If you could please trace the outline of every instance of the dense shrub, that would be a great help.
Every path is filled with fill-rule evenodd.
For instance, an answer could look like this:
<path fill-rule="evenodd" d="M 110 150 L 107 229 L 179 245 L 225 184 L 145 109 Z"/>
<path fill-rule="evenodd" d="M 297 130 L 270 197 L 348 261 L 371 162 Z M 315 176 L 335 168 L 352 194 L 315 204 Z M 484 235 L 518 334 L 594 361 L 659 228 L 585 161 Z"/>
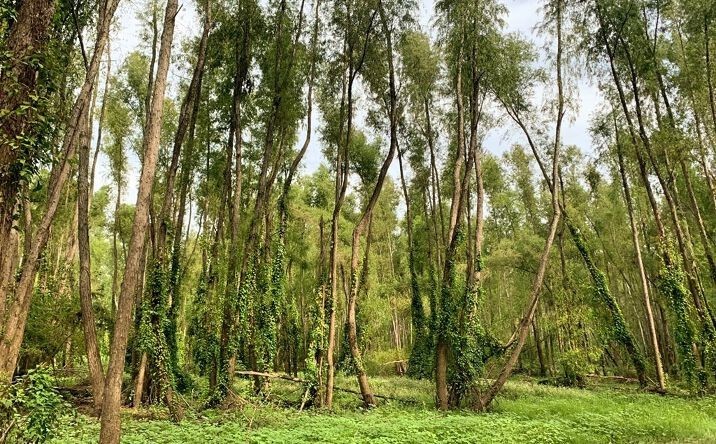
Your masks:
<path fill-rule="evenodd" d="M 54 386 L 54 379 L 47 367 L 40 366 L 31 370 L 24 376 L 18 378 L 11 384 L 0 387 L 0 443 L 42 443 L 53 437 L 59 424 L 59 419 L 70 410 L 69 404 L 64 401 L 60 394 Z"/>

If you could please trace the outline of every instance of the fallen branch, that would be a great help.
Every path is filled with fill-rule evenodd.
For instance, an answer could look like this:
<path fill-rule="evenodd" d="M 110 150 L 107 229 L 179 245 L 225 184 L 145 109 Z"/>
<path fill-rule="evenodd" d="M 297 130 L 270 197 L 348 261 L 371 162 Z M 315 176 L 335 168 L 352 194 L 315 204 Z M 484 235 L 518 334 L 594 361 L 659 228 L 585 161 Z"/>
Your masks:
<path fill-rule="evenodd" d="M 281 379 L 297 383 L 308 384 L 308 381 L 285 374 L 279 373 L 271 373 L 252 371 L 236 371 L 235 374 L 249 376 L 256 376 L 277 379 Z M 396 401 L 411 404 L 419 404 L 419 400 L 399 398 L 384 395 L 374 394 L 373 396 L 377 398 Z M 341 391 L 358 395 L 361 395 L 361 392 L 356 390 L 338 387 L 334 386 L 334 390 Z"/>
<path fill-rule="evenodd" d="M 407 363 L 407 360 L 403 359 L 401 360 L 396 360 L 387 362 L 382 364 L 383 365 L 385 366 L 388 365 L 400 363 Z"/>
<path fill-rule="evenodd" d="M 590 378 L 604 379 L 608 379 L 622 382 L 637 383 L 639 382 L 639 380 L 635 378 L 631 378 L 617 375 L 606 375 L 590 374 L 585 375 Z"/>

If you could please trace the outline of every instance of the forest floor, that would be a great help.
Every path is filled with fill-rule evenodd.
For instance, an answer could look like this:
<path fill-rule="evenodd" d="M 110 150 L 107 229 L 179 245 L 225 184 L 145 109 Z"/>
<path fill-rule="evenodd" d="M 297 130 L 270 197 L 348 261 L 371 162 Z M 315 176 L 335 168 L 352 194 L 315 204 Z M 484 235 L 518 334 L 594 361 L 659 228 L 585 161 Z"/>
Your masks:
<path fill-rule="evenodd" d="M 586 389 L 564 388 L 541 385 L 536 380 L 521 378 L 509 382 L 490 413 L 479 414 L 466 411 L 436 412 L 433 407 L 431 382 L 394 377 L 370 379 L 377 394 L 417 401 L 411 404 L 384 400 L 377 408 L 367 411 L 360 408 L 357 395 L 337 391 L 334 412 L 311 410 L 299 412 L 297 407 L 303 394 L 301 385 L 284 381 L 272 382 L 269 398 L 263 401 L 249 398 L 249 383 L 237 383 L 237 393 L 245 399 L 230 409 L 200 410 L 187 409 L 186 419 L 179 425 L 166 420 L 166 411 L 160 408 L 125 410 L 122 418 L 123 443 L 364 443 L 569 443 L 622 443 L 641 442 L 716 443 L 716 397 L 690 398 L 678 395 L 660 395 L 639 391 L 633 384 L 591 382 Z M 52 443 L 96 443 L 100 426 L 96 419 L 78 413 L 65 419 L 59 435 Z M 341 377 L 336 386 L 351 388 L 356 384 L 352 378 Z"/>

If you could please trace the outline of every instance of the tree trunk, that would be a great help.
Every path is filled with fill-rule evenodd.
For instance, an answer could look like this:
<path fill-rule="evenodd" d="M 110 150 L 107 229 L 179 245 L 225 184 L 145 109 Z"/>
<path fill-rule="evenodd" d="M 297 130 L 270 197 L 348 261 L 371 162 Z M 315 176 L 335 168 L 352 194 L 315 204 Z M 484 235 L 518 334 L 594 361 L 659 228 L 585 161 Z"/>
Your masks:
<path fill-rule="evenodd" d="M 529 334 L 529 327 L 533 323 L 545 274 L 549 261 L 550 252 L 555 238 L 561 215 L 558 186 L 559 156 L 561 145 L 561 130 L 565 109 L 565 104 L 562 77 L 562 1 L 558 0 L 556 11 L 557 15 L 556 20 L 557 48 L 556 59 L 556 77 L 558 101 L 556 120 L 554 145 L 552 162 L 551 187 L 551 200 L 553 213 L 548 236 L 545 243 L 538 270 L 534 280 L 529 303 L 517 331 L 517 344 L 502 368 L 498 376 L 486 393 L 480 397 L 479 406 L 481 410 L 487 409 L 506 382 L 519 358 L 522 349 Z M 536 155 L 538 163 L 542 162 Z M 550 180 L 546 177 L 545 178 L 549 185 Z"/>
<path fill-rule="evenodd" d="M 549 255 L 555 236 L 560 217 L 560 211 L 557 206 L 556 212 L 552 217 L 549 233 L 540 261 L 540 264 L 533 285 L 529 303 L 517 331 L 517 341 L 515 347 L 495 380 L 487 392 L 482 395 L 480 399 L 480 409 L 485 410 L 489 407 L 492 401 L 502 388 L 511 374 L 515 364 L 517 363 L 521 351 L 529 334 L 529 328 L 534 318 L 538 303 L 544 277 L 549 260 Z"/>
<path fill-rule="evenodd" d="M 105 386 L 105 395 L 101 419 L 100 442 L 104 444 L 120 443 L 120 422 L 119 411 L 121 400 L 121 389 L 125 355 L 131 321 L 136 286 L 141 277 L 140 264 L 147 232 L 149 211 L 159 148 L 161 123 L 163 116 L 164 98 L 176 17 L 178 9 L 177 0 L 167 0 L 156 79 L 152 93 L 151 110 L 148 121 L 147 132 L 143 145 L 143 160 L 131 237 L 126 260 L 125 269 L 119 300 L 119 305 L 110 352 L 109 366 Z"/>
<path fill-rule="evenodd" d="M 61 149 L 62 159 L 57 169 L 57 174 L 50 190 L 46 211 L 41 220 L 31 246 L 24 260 L 19 280 L 15 289 L 15 299 L 7 314 L 3 324 L 8 326 L 0 340 L 0 377 L 9 381 L 15 368 L 25 329 L 35 277 L 39 264 L 40 256 L 48 240 L 51 225 L 58 207 L 63 187 L 70 174 L 70 161 L 75 154 L 79 137 L 81 118 L 90 101 L 93 87 L 97 77 L 101 57 L 107 41 L 109 25 L 119 0 L 107 0 L 102 4 L 103 12 L 99 21 L 95 49 L 82 86 L 74 104 Z"/>
<path fill-rule="evenodd" d="M 135 380 L 134 398 L 132 403 L 132 407 L 137 408 L 141 407 L 143 394 L 145 385 L 145 377 L 148 364 L 148 357 L 147 352 L 142 352 Z"/>
<path fill-rule="evenodd" d="M 360 67 L 356 68 L 354 57 L 353 46 L 344 41 L 347 48 L 347 75 L 345 71 L 342 80 L 342 87 L 339 117 L 340 126 L 336 149 L 336 164 L 335 197 L 331 228 L 330 272 L 329 277 L 331 284 L 330 300 L 328 304 L 329 320 L 328 343 L 326 352 L 327 370 L 326 388 L 324 404 L 328 409 L 332 408 L 335 371 L 336 327 L 336 309 L 338 301 L 338 257 L 339 241 L 338 234 L 340 214 L 348 185 L 349 169 L 348 148 L 352 136 L 353 102 L 353 83 Z M 350 8 L 347 13 L 350 17 Z M 344 117 L 346 121 L 344 126 Z"/>
<path fill-rule="evenodd" d="M 77 212 L 78 216 L 77 231 L 80 270 L 79 277 L 79 288 L 82 319 L 88 362 L 88 366 L 95 411 L 99 413 L 102 405 L 104 384 L 104 377 L 96 331 L 96 325 L 92 302 L 90 260 L 89 223 L 89 179 L 90 129 L 89 110 L 86 110 L 82 122 L 83 129 L 80 137 L 79 150 L 78 183 Z"/>
<path fill-rule="evenodd" d="M 29 105 L 32 111 L 35 100 L 31 97 L 36 92 L 38 76 L 41 64 L 33 63 L 31 59 L 38 56 L 42 60 L 41 56 L 50 37 L 51 22 L 56 8 L 56 2 L 51 0 L 26 0 L 20 4 L 3 45 L 3 49 L 9 56 L 0 76 L 0 108 L 5 114 L 0 124 L 0 244 L 7 245 L 13 225 L 13 217 L 18 207 L 17 196 L 20 189 L 20 171 L 16 162 L 22 154 L 23 139 L 33 132 L 33 124 L 36 114 L 30 111 L 22 111 L 23 106 Z M 31 165 L 35 159 L 24 159 Z"/>
<path fill-rule="evenodd" d="M 448 353 L 447 332 L 451 294 L 454 281 L 454 260 L 457 248 L 457 235 L 460 225 L 464 202 L 474 157 L 473 150 L 468 155 L 469 161 L 465 169 L 464 178 L 462 172 L 462 167 L 465 160 L 464 114 L 462 84 L 462 68 L 463 58 L 461 53 L 458 59 L 458 66 L 455 83 L 456 92 L 457 124 L 457 149 L 453 169 L 453 189 L 448 234 L 441 287 L 436 330 L 436 365 L 435 376 L 437 405 L 440 410 L 447 410 L 449 406 L 447 379 Z"/>
<path fill-rule="evenodd" d="M 535 316 L 532 321 L 532 327 L 535 344 L 540 368 L 539 375 L 544 378 L 547 374 L 545 359 L 543 350 L 542 343 L 539 333 Z"/>
<path fill-rule="evenodd" d="M 624 161 L 618 134 L 618 129 L 616 127 L 616 139 L 619 168 L 629 217 L 632 236 L 632 241 L 635 249 L 638 269 L 639 269 L 642 287 L 642 293 L 646 314 L 649 330 L 649 334 L 654 353 L 655 366 L 659 388 L 660 391 L 665 391 L 666 387 L 658 338 L 656 331 L 655 323 L 651 305 L 648 280 L 643 262 L 638 231 L 634 216 L 634 206 L 632 201 L 631 192 L 625 170 Z"/>

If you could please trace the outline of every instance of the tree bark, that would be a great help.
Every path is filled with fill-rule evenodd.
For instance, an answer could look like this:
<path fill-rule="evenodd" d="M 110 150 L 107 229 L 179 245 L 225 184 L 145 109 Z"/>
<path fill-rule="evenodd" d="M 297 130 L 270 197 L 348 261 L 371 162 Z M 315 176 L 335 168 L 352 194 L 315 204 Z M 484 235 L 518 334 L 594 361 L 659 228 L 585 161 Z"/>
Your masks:
<path fill-rule="evenodd" d="M 13 224 L 13 216 L 18 206 L 17 197 L 20 190 L 20 172 L 16 162 L 22 151 L 23 138 L 33 131 L 32 125 L 36 113 L 18 110 L 23 106 L 35 102 L 31 97 L 36 90 L 40 65 L 31 61 L 33 57 L 41 55 L 50 37 L 51 22 L 57 3 L 51 0 L 26 0 L 20 4 L 3 46 L 10 56 L 0 75 L 0 109 L 7 113 L 0 123 L 0 244 L 5 245 L 9 240 Z M 33 163 L 35 159 L 26 159 Z"/>
<path fill-rule="evenodd" d="M 118 444 L 120 439 L 120 422 L 119 411 L 121 400 L 121 389 L 125 355 L 134 304 L 134 293 L 138 282 L 141 278 L 140 264 L 147 232 L 149 211 L 160 142 L 160 133 L 163 114 L 164 98 L 176 17 L 178 10 L 177 0 L 168 0 L 166 9 L 157 70 L 157 74 L 152 93 L 151 110 L 149 116 L 146 135 L 143 145 L 143 159 L 131 238 L 127 255 L 112 343 L 110 350 L 110 357 L 105 386 L 105 394 L 101 419 L 100 442 L 104 444 Z"/>
<path fill-rule="evenodd" d="M 642 286 L 642 294 L 645 308 L 649 331 L 650 340 L 654 351 L 654 360 L 657 377 L 658 387 L 660 391 L 665 391 L 666 386 L 658 338 L 653 314 L 651 304 L 648 280 L 645 269 L 642 256 L 638 230 L 634 215 L 634 208 L 629 185 L 625 170 L 623 155 L 617 129 L 616 127 L 616 139 L 619 168 L 626 202 L 632 236 L 632 241 L 635 249 L 637 262 Z"/>
<path fill-rule="evenodd" d="M 78 219 L 77 223 L 79 259 L 79 289 L 82 318 L 89 373 L 95 411 L 99 413 L 102 405 L 104 384 L 104 377 L 97 336 L 95 319 L 92 301 L 90 261 L 89 220 L 89 189 L 90 119 L 88 118 L 89 110 L 85 110 L 82 124 L 84 128 L 80 136 L 79 151 L 77 209 Z"/>
<path fill-rule="evenodd" d="M 15 300 L 7 313 L 3 325 L 8 326 L 0 339 L 0 377 L 9 381 L 15 368 L 25 329 L 35 277 L 39 264 L 40 256 L 48 240 L 51 225 L 58 207 L 62 191 L 70 173 L 70 161 L 76 152 L 82 114 L 88 106 L 99 69 L 100 59 L 106 45 L 108 36 L 109 24 L 117 6 L 118 0 L 107 0 L 101 4 L 101 11 L 94 51 L 82 86 L 73 107 L 62 145 L 62 159 L 57 169 L 57 174 L 50 190 L 46 209 L 22 266 L 21 274 L 15 289 Z"/>

